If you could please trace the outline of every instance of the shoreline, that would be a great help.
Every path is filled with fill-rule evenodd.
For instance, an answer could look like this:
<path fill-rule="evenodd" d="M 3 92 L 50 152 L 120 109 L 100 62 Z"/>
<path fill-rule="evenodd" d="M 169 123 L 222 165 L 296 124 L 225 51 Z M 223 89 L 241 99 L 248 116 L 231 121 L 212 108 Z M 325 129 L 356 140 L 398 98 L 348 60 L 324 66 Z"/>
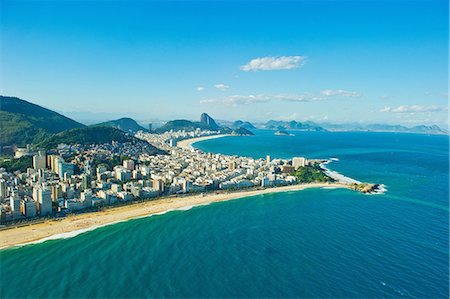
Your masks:
<path fill-rule="evenodd" d="M 310 183 L 308 184 L 300 184 L 256 190 L 241 190 L 233 192 L 201 194 L 173 197 L 168 197 L 155 200 L 144 201 L 118 207 L 113 207 L 102 211 L 72 215 L 62 219 L 53 219 L 40 223 L 32 224 L 0 231 L 0 250 L 8 248 L 44 242 L 50 240 L 69 238 L 74 237 L 85 232 L 91 231 L 98 228 L 134 219 L 158 215 L 177 210 L 188 210 L 193 207 L 207 205 L 211 203 L 220 202 L 267 194 L 283 192 L 291 192 L 303 190 L 311 188 L 342 188 L 351 189 L 348 185 L 341 183 Z"/>
<path fill-rule="evenodd" d="M 182 140 L 177 143 L 177 147 L 183 148 L 184 149 L 191 150 L 195 149 L 193 146 L 194 143 L 206 140 L 219 138 L 231 136 L 235 136 L 236 135 L 226 134 L 220 134 L 216 135 L 212 135 L 204 136 L 193 138 L 186 139 Z"/>

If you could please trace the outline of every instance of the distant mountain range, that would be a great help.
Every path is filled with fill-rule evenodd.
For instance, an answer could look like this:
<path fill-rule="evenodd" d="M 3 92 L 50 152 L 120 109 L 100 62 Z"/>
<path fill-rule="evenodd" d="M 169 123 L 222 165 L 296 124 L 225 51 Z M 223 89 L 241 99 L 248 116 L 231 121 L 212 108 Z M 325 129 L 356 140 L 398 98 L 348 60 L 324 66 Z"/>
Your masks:
<path fill-rule="evenodd" d="M 121 119 L 113 120 L 93 125 L 94 126 L 98 126 L 111 127 L 116 128 L 125 132 L 133 134 L 133 135 L 139 131 L 141 131 L 148 132 L 149 130 L 141 126 L 134 120 L 130 118 L 119 118 Z"/>
<path fill-rule="evenodd" d="M 302 123 L 295 121 L 280 121 L 270 120 L 264 124 L 264 128 L 268 129 L 281 130 L 289 130 L 310 131 L 325 131 L 327 130 L 318 125 L 314 124 L 306 123 Z"/>
<path fill-rule="evenodd" d="M 129 134 L 133 135 L 138 131 L 149 131 L 130 118 L 122 118 L 87 127 L 87 126 L 51 110 L 15 97 L 0 96 L 0 147 L 13 145 L 22 146 L 29 144 L 38 144 L 53 145 L 64 142 L 71 143 L 101 143 L 115 141 L 126 141 L 133 140 Z M 257 127 L 268 129 L 279 130 L 322 131 L 366 131 L 389 132 L 402 132 L 428 134 L 449 134 L 447 131 L 435 125 L 427 126 L 423 125 L 411 127 L 396 125 L 374 124 L 365 125 L 352 123 L 348 124 L 335 124 L 327 123 L 319 124 L 311 122 L 283 121 L 271 120 Z M 208 130 L 237 135 L 252 135 L 251 129 L 256 129 L 254 125 L 247 121 L 238 120 L 222 127 L 208 114 L 204 113 L 200 116 L 200 121 L 178 120 L 169 121 L 153 132 L 160 133 L 172 130 L 194 130 L 198 128 Z"/>
<path fill-rule="evenodd" d="M 448 131 L 445 130 L 436 125 L 431 125 L 429 126 L 425 125 L 421 125 L 409 127 L 398 125 L 376 124 L 365 124 L 353 123 L 339 124 L 323 123 L 319 125 L 321 126 L 329 131 L 357 131 L 380 132 L 401 132 L 408 133 L 431 134 L 448 134 Z"/>
<path fill-rule="evenodd" d="M 8 145 L 15 144 L 22 146 L 31 143 L 37 143 L 54 134 L 65 130 L 86 127 L 82 124 L 53 111 L 15 97 L 0 96 L 0 145 Z"/>
<path fill-rule="evenodd" d="M 191 131 L 198 129 L 206 130 L 217 131 L 223 134 L 246 135 L 253 135 L 253 133 L 246 128 L 240 127 L 231 128 L 224 126 L 219 126 L 213 118 L 206 113 L 202 113 L 199 122 L 192 121 L 186 120 L 175 120 L 169 121 L 161 127 L 156 129 L 155 132 L 159 133 L 163 133 L 171 130 L 176 131 L 180 130 Z"/>
<path fill-rule="evenodd" d="M 230 127 L 233 129 L 244 128 L 248 130 L 256 129 L 256 127 L 251 123 L 247 121 L 238 120 L 234 122 L 233 122 Z"/>

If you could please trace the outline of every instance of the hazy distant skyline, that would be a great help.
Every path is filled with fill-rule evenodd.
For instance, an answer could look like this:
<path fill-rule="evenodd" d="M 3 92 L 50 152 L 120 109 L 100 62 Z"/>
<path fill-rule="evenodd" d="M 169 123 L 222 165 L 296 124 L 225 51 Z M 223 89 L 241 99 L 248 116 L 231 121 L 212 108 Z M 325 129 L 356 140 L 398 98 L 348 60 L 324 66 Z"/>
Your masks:
<path fill-rule="evenodd" d="M 183 118 L 196 120 L 203 111 L 217 119 L 261 121 L 270 119 L 324 122 L 353 122 L 413 125 L 420 124 L 448 125 L 448 2 L 444 0 L 338 1 L 141 1 L 19 1 L 2 0 L 1 31 L 1 94 L 19 97 L 82 121 L 81 116 L 97 117 L 96 113 L 119 117 L 128 116 L 141 120 Z"/>

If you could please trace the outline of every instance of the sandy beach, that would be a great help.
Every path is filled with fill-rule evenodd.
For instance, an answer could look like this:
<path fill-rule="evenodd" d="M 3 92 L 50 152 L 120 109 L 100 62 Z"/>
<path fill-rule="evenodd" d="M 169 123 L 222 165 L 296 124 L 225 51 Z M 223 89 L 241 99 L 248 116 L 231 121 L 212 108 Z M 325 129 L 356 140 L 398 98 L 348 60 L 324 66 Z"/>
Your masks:
<path fill-rule="evenodd" d="M 195 206 L 252 196 L 272 193 L 303 190 L 309 188 L 349 188 L 349 186 L 341 183 L 313 183 L 311 184 L 302 184 L 271 188 L 259 190 L 243 190 L 234 192 L 220 193 L 213 193 L 174 197 L 168 197 L 150 201 L 136 203 L 118 207 L 109 208 L 99 212 L 85 213 L 76 215 L 72 215 L 62 219 L 55 219 L 44 222 L 0 231 L 0 249 L 18 245 L 54 239 L 70 237 L 86 231 L 92 230 L 99 227 L 131 219 L 163 213 L 174 210 L 183 210 Z"/>
<path fill-rule="evenodd" d="M 200 141 L 206 140 L 219 138 L 229 136 L 235 136 L 237 135 L 225 134 L 218 134 L 220 135 L 215 135 L 205 136 L 194 138 L 186 139 L 178 142 L 177 145 L 178 147 L 190 150 L 194 149 L 193 144 Z"/>

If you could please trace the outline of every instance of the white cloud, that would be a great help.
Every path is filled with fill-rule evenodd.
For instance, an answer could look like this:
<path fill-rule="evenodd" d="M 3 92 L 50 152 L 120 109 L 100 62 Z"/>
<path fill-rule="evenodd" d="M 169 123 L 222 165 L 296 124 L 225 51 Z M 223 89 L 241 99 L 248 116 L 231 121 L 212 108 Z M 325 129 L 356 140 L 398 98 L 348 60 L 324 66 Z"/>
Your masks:
<path fill-rule="evenodd" d="M 312 96 L 307 94 L 295 95 L 287 95 L 281 94 L 271 95 L 260 94 L 256 95 L 234 95 L 228 96 L 221 98 L 205 99 L 200 101 L 201 104 L 222 104 L 235 106 L 242 105 L 254 104 L 259 103 L 265 103 L 273 101 L 296 102 L 307 102 L 323 100 L 324 98 Z"/>
<path fill-rule="evenodd" d="M 199 86 L 198 88 L 197 86 L 197 91 L 203 91 L 204 89 L 204 87 L 203 86 Z"/>
<path fill-rule="evenodd" d="M 221 84 L 215 84 L 214 87 L 222 91 L 225 91 L 229 89 L 229 86 L 228 86 L 224 84 L 220 83 Z"/>
<path fill-rule="evenodd" d="M 239 68 L 243 71 L 252 71 L 281 70 L 292 69 L 300 67 L 304 65 L 306 57 L 300 56 L 283 56 L 273 57 L 268 56 L 266 57 L 262 57 L 253 59 L 245 65 Z"/>
<path fill-rule="evenodd" d="M 333 96 L 352 97 L 358 97 L 362 96 L 362 94 L 358 92 L 354 91 L 349 91 L 338 89 L 340 90 L 328 90 L 330 89 L 321 91 L 321 95 L 328 97 Z"/>
<path fill-rule="evenodd" d="M 434 105 L 424 105 L 426 106 L 418 105 L 402 105 L 395 108 L 389 107 L 385 107 L 379 111 L 381 112 L 402 113 L 416 113 L 435 112 L 440 112 L 448 110 L 447 108 Z"/>

